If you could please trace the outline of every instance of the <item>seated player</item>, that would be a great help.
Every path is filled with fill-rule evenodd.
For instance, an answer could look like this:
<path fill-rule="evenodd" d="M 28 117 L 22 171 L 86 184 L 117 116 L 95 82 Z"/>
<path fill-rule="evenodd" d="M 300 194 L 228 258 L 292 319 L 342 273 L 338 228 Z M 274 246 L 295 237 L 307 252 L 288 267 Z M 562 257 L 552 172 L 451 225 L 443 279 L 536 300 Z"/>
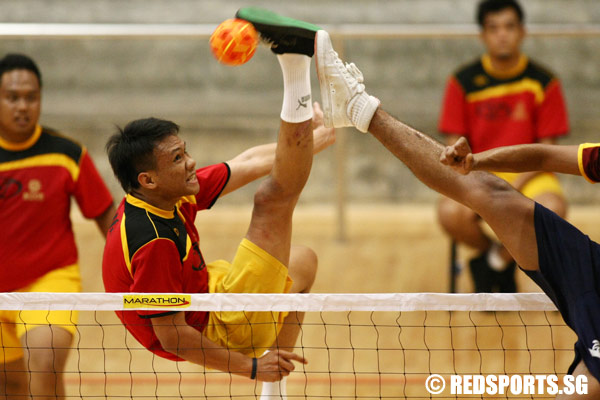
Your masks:
<path fill-rule="evenodd" d="M 489 173 L 476 171 L 463 176 L 440 163 L 440 158 L 465 173 L 473 169 L 489 169 L 497 171 L 528 171 L 537 170 L 581 174 L 593 181 L 600 181 L 600 145 L 558 146 L 536 144 L 517 146 L 513 148 L 491 150 L 483 155 L 472 156 L 462 140 L 457 146 L 446 151 L 442 145 L 428 136 L 409 127 L 386 113 L 380 106 L 380 100 L 366 93 L 362 74 L 355 65 L 343 63 L 333 49 L 327 32 L 320 30 L 317 34 L 315 56 L 320 84 L 325 126 L 330 127 L 354 126 L 362 132 L 369 132 L 400 160 L 408 166 L 418 179 L 433 189 L 473 209 L 489 224 L 523 270 L 532 277 L 556 304 L 567 325 L 573 329 L 578 338 L 575 348 L 575 359 L 568 372 L 576 375 L 586 375 L 588 382 L 588 399 L 600 399 L 600 356 L 596 348 L 600 337 L 600 325 L 597 312 L 600 308 L 600 246 L 557 215 L 519 193 L 508 183 Z M 568 398 L 566 394 L 559 394 L 558 399 Z"/>
<path fill-rule="evenodd" d="M 254 9 L 241 9 L 237 15 L 254 23 L 262 36 L 269 40 L 281 66 L 284 79 L 284 94 L 278 143 L 253 148 L 226 162 L 198 169 L 178 134 L 178 126 L 172 122 L 151 118 L 133 121 L 108 140 L 107 149 L 112 168 L 127 195 L 120 205 L 107 238 L 103 261 L 103 279 L 107 292 L 190 293 L 300 293 L 309 291 L 314 280 L 317 266 L 316 255 L 309 248 L 291 247 L 292 214 L 310 172 L 313 155 L 334 142 L 333 130 L 323 128 L 320 108 L 315 104 L 316 128 L 313 135 L 313 110 L 311 106 L 310 66 L 317 27 Z M 173 360 L 185 360 L 208 367 L 271 383 L 263 385 L 263 396 L 279 396 L 286 382 L 277 382 L 294 370 L 292 361 L 307 362 L 304 358 L 292 352 L 303 320 L 303 313 L 239 312 L 218 313 L 198 312 L 125 311 L 116 313 L 134 337 L 154 354 Z M 193 222 L 198 211 L 211 208 L 218 198 L 268 174 L 255 194 L 251 223 L 232 262 L 221 261 L 205 264 L 200 250 L 198 233 Z M 260 357 L 270 347 L 271 351 Z"/>
<path fill-rule="evenodd" d="M 485 54 L 457 70 L 447 83 L 439 126 L 440 132 L 446 136 L 446 144 L 451 145 L 462 136 L 467 137 L 477 152 L 501 146 L 531 143 L 543 143 L 554 144 L 569 131 L 568 117 L 560 82 L 557 76 L 524 53 L 522 48 L 526 35 L 524 10 L 516 0 L 481 0 L 477 7 L 476 19 L 480 29 L 480 38 L 485 48 Z M 503 246 L 495 241 L 483 227 L 479 217 L 472 209 L 445 197 L 441 197 L 438 208 L 438 216 L 441 226 L 455 242 L 464 244 L 475 251 L 474 256 L 467 262 L 476 292 L 517 292 L 515 262 Z M 525 173 L 495 173 L 523 194 L 557 213 L 564 218 L 568 209 L 559 180 L 555 174 L 544 172 L 532 171 Z"/>

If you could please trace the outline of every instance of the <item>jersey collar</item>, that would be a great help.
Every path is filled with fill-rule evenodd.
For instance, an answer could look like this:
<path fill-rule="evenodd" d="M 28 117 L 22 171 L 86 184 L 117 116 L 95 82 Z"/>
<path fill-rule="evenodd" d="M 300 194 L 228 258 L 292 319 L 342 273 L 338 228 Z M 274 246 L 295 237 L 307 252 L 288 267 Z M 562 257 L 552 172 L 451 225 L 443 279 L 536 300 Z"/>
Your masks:
<path fill-rule="evenodd" d="M 28 139 L 23 142 L 15 142 L 9 141 L 0 137 L 0 147 L 1 147 L 9 151 L 21 151 L 26 150 L 33 146 L 37 142 L 41 135 L 42 131 L 42 127 L 38 124 L 35 129 L 33 134 Z"/>
<path fill-rule="evenodd" d="M 169 211 L 163 210 L 129 194 L 126 194 L 126 201 L 130 204 L 136 207 L 144 209 L 149 212 L 158 216 L 162 218 L 169 219 L 174 218 L 174 210 Z"/>
<path fill-rule="evenodd" d="M 522 53 L 516 65 L 508 70 L 501 71 L 494 68 L 491 61 L 489 54 L 484 54 L 481 59 L 482 65 L 486 73 L 495 78 L 500 79 L 507 79 L 515 77 L 519 75 L 524 71 L 527 66 L 528 62 L 528 57 Z"/>

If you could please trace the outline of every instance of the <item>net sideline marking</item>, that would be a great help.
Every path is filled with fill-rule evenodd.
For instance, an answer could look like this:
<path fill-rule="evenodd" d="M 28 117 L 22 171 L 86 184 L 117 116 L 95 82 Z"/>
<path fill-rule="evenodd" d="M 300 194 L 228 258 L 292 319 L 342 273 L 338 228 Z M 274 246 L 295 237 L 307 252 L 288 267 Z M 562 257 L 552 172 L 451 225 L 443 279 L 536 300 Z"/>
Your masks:
<path fill-rule="evenodd" d="M 202 294 L 102 293 L 38 293 L 12 292 L 0 294 L 0 310 L 76 310 L 83 311 L 146 310 L 169 310 L 170 303 L 164 298 L 173 297 L 172 307 L 186 311 L 305 311 L 312 312 L 335 311 L 556 311 L 556 307 L 544 293 L 519 293 L 515 294 L 503 293 L 453 294 L 439 293 L 410 293 L 346 294 L 342 293 L 328 294 L 320 293 L 298 294 L 248 294 L 242 293 L 232 294 L 212 293 Z M 139 308 L 126 301 L 133 296 L 137 296 L 146 300 L 140 301 Z"/>

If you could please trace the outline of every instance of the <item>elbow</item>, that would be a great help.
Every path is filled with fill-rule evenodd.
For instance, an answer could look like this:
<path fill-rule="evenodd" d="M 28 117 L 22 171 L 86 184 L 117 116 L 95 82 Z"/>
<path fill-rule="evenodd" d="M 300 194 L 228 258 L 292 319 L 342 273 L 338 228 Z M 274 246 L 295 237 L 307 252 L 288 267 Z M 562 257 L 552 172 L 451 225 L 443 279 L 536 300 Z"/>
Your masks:
<path fill-rule="evenodd" d="M 178 328 L 170 327 L 166 329 L 156 329 L 155 325 L 155 332 L 162 349 L 182 359 L 192 362 L 202 364 L 204 361 L 203 351 L 197 351 L 202 349 L 202 340 L 198 338 L 198 332 L 194 328 L 188 327 L 180 327 Z"/>
<path fill-rule="evenodd" d="M 180 358 L 187 359 L 186 353 L 190 346 L 189 347 L 190 340 L 186 336 L 187 334 L 186 329 L 182 329 L 175 326 L 155 326 L 154 327 L 155 334 L 162 348 L 166 351 Z"/>
<path fill-rule="evenodd" d="M 166 329 L 155 329 L 155 333 L 158 340 L 162 348 L 166 351 L 172 354 L 182 358 L 180 347 L 180 343 L 178 332 L 174 330 L 175 331 L 170 332 Z"/>

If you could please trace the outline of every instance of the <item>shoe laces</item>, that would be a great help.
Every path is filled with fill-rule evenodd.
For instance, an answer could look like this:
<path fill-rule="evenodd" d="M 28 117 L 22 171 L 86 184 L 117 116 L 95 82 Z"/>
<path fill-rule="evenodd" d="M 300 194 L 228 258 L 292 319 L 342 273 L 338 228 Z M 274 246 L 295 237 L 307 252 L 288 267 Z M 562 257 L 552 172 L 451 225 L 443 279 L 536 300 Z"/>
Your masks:
<path fill-rule="evenodd" d="M 357 92 L 359 93 L 363 92 L 365 87 L 363 83 L 364 81 L 364 77 L 362 73 L 354 63 L 344 63 L 338 58 L 336 52 L 336 57 L 335 61 L 345 80 L 352 88 L 356 87 Z"/>
<path fill-rule="evenodd" d="M 364 81 L 364 77 L 362 73 L 354 63 L 349 63 L 351 64 L 346 63 L 345 66 L 348 72 L 356 79 L 358 83 L 362 84 Z"/>

